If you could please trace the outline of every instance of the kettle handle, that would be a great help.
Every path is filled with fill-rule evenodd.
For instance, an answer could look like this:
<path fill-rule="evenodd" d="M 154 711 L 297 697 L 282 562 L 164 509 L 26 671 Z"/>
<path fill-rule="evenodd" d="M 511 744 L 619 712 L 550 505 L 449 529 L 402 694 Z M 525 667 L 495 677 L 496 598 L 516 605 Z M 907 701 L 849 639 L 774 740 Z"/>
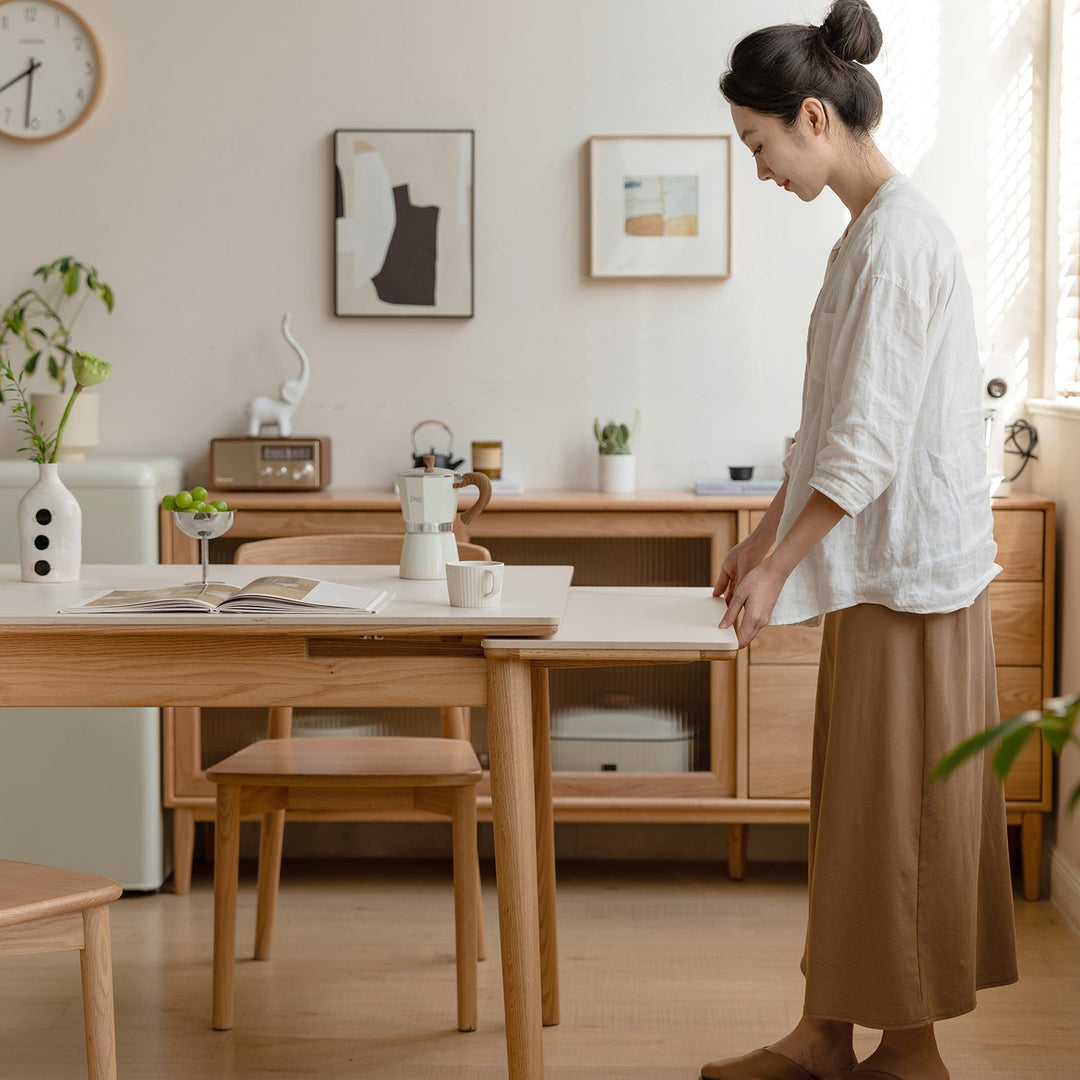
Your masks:
<path fill-rule="evenodd" d="M 479 495 L 475 503 L 460 515 L 461 524 L 467 525 L 482 512 L 490 500 L 492 493 L 490 479 L 483 473 L 471 472 L 463 475 L 453 486 L 458 488 L 472 484 L 478 487 Z"/>
<path fill-rule="evenodd" d="M 422 427 L 429 424 L 433 424 L 438 425 L 445 429 L 449 436 L 449 446 L 447 456 L 450 457 L 452 453 L 454 436 L 452 429 L 442 421 L 433 419 L 421 421 L 414 426 L 411 432 L 411 439 L 414 455 L 419 457 L 416 445 L 416 432 Z"/>

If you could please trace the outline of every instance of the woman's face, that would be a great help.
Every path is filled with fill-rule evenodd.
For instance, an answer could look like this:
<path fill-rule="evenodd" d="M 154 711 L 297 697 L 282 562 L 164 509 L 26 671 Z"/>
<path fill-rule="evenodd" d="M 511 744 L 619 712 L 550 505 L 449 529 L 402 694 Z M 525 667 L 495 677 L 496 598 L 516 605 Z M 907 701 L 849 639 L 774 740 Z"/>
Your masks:
<path fill-rule="evenodd" d="M 754 156 L 758 179 L 773 182 L 807 202 L 814 201 L 826 185 L 828 177 L 828 140 L 825 134 L 825 115 L 820 103 L 808 98 L 800 109 L 796 125 L 791 127 L 775 116 L 759 113 L 737 105 L 731 105 L 731 115 L 739 136 Z"/>

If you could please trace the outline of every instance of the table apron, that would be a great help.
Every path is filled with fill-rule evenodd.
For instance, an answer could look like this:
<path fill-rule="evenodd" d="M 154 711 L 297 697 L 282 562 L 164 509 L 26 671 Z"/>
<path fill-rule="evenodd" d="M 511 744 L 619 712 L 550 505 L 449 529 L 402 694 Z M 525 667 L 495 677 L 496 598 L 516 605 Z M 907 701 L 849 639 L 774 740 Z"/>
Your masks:
<path fill-rule="evenodd" d="M 207 634 L 175 636 L 155 634 L 55 635 L 26 631 L 6 637 L 0 680 L 0 705 L 9 706 L 356 706 L 483 706 L 488 700 L 488 663 L 483 656 L 425 655 L 419 643 L 415 655 L 312 655 L 305 637 L 292 635 L 249 637 Z"/>

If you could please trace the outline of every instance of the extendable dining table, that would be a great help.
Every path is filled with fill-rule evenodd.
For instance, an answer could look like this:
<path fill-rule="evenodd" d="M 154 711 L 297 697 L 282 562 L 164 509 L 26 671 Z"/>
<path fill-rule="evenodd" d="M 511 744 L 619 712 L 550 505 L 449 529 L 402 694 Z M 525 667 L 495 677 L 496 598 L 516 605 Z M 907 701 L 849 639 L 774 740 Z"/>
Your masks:
<path fill-rule="evenodd" d="M 547 668 L 680 663 L 735 658 L 735 633 L 717 628 L 725 607 L 707 588 L 571 588 L 571 566 L 508 566 L 500 606 L 480 609 L 451 608 L 443 581 L 405 581 L 390 566 L 214 566 L 214 577 L 239 586 L 266 574 L 279 573 L 391 589 L 392 602 L 375 616 L 313 609 L 283 615 L 59 613 L 105 590 L 179 585 L 190 570 L 180 566 L 85 566 L 77 583 L 22 583 L 17 566 L 0 566 L 0 706 L 485 706 L 489 709 L 488 741 L 509 1080 L 542 1080 L 542 1026 L 559 1020 L 554 842 L 546 678 Z"/>

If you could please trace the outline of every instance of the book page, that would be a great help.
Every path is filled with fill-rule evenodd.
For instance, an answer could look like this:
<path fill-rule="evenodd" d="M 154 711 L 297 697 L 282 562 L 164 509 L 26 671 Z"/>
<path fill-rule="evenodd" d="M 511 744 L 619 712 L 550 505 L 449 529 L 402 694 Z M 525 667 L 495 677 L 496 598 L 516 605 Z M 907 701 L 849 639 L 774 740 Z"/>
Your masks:
<path fill-rule="evenodd" d="M 225 610 L 238 611 L 278 610 L 299 607 L 330 608 L 375 613 L 391 599 L 392 594 L 382 589 L 343 584 L 324 580 L 283 575 L 271 575 L 256 579 L 240 590 L 224 606 Z"/>
<path fill-rule="evenodd" d="M 223 601 L 237 593 L 237 587 L 218 582 L 212 582 L 204 586 L 199 583 L 192 583 L 148 589 L 117 589 L 99 593 L 84 603 L 66 611 L 183 610 L 213 610 Z"/>

